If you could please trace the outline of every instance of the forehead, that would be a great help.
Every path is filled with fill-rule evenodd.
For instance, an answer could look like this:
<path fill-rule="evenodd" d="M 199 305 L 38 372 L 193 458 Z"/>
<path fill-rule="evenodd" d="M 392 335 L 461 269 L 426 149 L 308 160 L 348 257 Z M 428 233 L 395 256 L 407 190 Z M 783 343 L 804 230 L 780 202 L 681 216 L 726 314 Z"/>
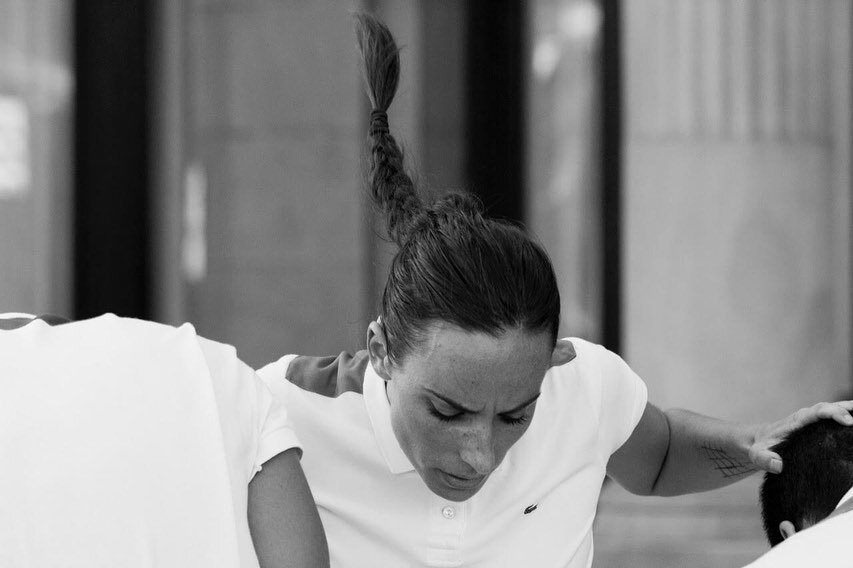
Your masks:
<path fill-rule="evenodd" d="M 538 393 L 542 379 L 549 365 L 552 349 L 549 332 L 533 333 L 519 329 L 508 330 L 497 337 L 479 332 L 469 332 L 447 324 L 436 324 L 430 328 L 422 349 L 408 357 L 406 363 L 406 374 L 415 380 L 419 389 L 424 390 L 429 389 L 463 404 L 478 408 L 490 402 L 520 402 Z"/>

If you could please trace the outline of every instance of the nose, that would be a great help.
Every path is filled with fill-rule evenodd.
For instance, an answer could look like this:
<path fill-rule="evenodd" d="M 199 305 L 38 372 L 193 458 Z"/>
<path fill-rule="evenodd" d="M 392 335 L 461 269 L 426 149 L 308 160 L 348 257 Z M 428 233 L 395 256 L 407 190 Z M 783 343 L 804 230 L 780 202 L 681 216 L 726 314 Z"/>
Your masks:
<path fill-rule="evenodd" d="M 486 426 L 474 428 L 466 432 L 463 436 L 463 442 L 460 454 L 461 459 L 468 465 L 475 470 L 478 475 L 488 475 L 495 469 L 495 455 L 491 428 Z"/>

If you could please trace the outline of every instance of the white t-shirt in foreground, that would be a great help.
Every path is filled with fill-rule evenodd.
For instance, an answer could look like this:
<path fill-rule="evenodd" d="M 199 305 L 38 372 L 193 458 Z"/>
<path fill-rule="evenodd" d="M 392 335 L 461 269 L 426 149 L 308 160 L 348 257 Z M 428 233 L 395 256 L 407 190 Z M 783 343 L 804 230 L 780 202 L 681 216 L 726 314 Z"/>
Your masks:
<path fill-rule="evenodd" d="M 237 359 L 235 348 L 200 338 L 189 323 L 179 328 L 109 315 L 54 327 L 37 319 L 15 330 L 0 331 L 0 539 L 0 566 L 53 567 L 254 567 L 258 565 L 248 528 L 247 511 L 248 483 L 266 460 L 299 444 L 284 412 L 250 368 Z"/>
<path fill-rule="evenodd" d="M 853 511 L 848 511 L 822 521 L 793 535 L 777 545 L 760 558 L 745 568 L 800 568 L 806 566 L 853 566 L 853 556 L 850 551 L 853 534 Z M 840 500 L 837 508 L 853 499 L 853 487 Z"/>
<path fill-rule="evenodd" d="M 328 539 L 332 567 L 370 567 L 379 566 L 588 568 L 592 564 L 593 550 L 592 526 L 609 456 L 626 441 L 641 418 L 648 399 L 645 384 L 617 355 L 584 340 L 570 339 L 576 357 L 546 373 L 532 423 L 478 493 L 464 503 L 451 502 L 431 493 L 406 457 L 392 430 L 389 405 L 382 379 L 374 372 L 365 351 L 325 358 L 286 356 L 257 372 L 277 397 L 286 402 L 295 428 L 307 451 L 301 463 L 312 489 Z"/>

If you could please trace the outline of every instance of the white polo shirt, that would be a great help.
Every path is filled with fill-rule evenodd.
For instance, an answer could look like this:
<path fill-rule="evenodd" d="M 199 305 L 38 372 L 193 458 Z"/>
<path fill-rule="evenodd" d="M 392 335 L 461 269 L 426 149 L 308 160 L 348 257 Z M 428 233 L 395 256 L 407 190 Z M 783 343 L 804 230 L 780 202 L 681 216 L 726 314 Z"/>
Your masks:
<path fill-rule="evenodd" d="M 572 361 L 547 371 L 531 425 L 477 494 L 463 503 L 450 502 L 430 492 L 403 452 L 392 429 L 384 383 L 371 367 L 366 351 L 326 358 L 286 356 L 257 372 L 277 398 L 285 401 L 297 432 L 307 451 L 302 463 L 326 529 L 333 567 L 417 566 L 548 567 L 588 568 L 592 562 L 593 547 L 592 526 L 609 456 L 625 442 L 642 416 L 648 398 L 645 385 L 620 358 L 602 347 L 579 339 L 570 339 L 576 353 Z"/>
<path fill-rule="evenodd" d="M 252 370 L 238 359 L 234 348 L 198 337 L 190 324 L 177 328 L 109 315 L 53 327 L 38 319 L 16 329 L 0 331 L 0 541 L 0 567 L 258 567 L 247 521 L 248 482 L 266 460 L 299 444 L 283 410 Z"/>
<path fill-rule="evenodd" d="M 805 566 L 836 566 L 840 567 L 853 566 L 853 555 L 851 555 L 851 536 L 853 536 L 853 509 L 824 520 L 793 535 L 777 545 L 756 561 L 750 564 L 745 568 L 801 568 Z M 853 487 L 839 502 L 837 509 L 843 505 L 848 505 L 853 496 Z"/>

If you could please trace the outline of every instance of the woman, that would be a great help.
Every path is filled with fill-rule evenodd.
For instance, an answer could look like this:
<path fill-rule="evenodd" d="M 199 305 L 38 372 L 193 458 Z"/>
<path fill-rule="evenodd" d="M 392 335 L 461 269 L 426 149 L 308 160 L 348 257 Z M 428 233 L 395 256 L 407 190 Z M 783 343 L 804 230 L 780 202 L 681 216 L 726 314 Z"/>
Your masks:
<path fill-rule="evenodd" d="M 369 181 L 373 199 L 385 212 L 389 235 L 399 246 L 386 284 L 380 317 L 368 326 L 366 351 L 327 358 L 286 356 L 258 372 L 276 395 L 285 400 L 305 449 L 304 468 L 321 513 L 334 566 L 590 566 L 592 559 L 592 525 L 601 484 L 606 474 L 636 494 L 671 495 L 723 487 L 760 469 L 779 471 L 782 462 L 768 448 L 799 424 L 830 416 L 849 422 L 850 403 L 818 405 L 774 424 L 742 427 L 681 411 L 662 412 L 647 402 L 646 386 L 616 354 L 580 339 L 557 339 L 560 302 L 553 269 L 545 252 L 516 226 L 484 217 L 479 203 L 469 195 L 452 194 L 427 204 L 404 171 L 402 153 L 389 131 L 386 112 L 398 86 L 399 62 L 397 48 L 387 28 L 368 16 L 358 16 L 357 31 L 371 104 Z"/>

